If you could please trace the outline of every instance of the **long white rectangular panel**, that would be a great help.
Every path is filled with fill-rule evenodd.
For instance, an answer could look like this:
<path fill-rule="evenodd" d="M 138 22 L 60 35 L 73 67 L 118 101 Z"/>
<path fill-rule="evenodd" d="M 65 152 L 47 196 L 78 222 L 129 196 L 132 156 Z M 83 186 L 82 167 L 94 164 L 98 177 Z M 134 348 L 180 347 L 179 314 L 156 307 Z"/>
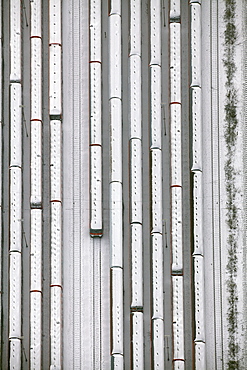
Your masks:
<path fill-rule="evenodd" d="M 180 38 L 180 24 L 178 23 L 170 23 L 170 101 L 173 102 L 177 102 L 181 103 L 181 61 Z"/>
<path fill-rule="evenodd" d="M 194 256 L 194 280 L 195 302 L 195 341 L 205 341 L 205 320 L 204 297 L 204 258 L 201 256 Z"/>
<path fill-rule="evenodd" d="M 62 174 L 61 163 L 61 157 L 62 133 L 61 120 L 51 120 L 50 123 L 50 176 L 51 178 L 50 183 L 51 187 L 50 192 L 51 200 L 57 200 L 62 201 L 62 189 L 61 178 Z"/>
<path fill-rule="evenodd" d="M 49 69 L 50 67 L 49 74 L 49 114 L 52 115 L 60 115 L 62 112 L 62 103 L 61 80 L 61 46 L 59 45 L 53 44 L 49 46 Z"/>
<path fill-rule="evenodd" d="M 151 235 L 152 251 L 152 318 L 159 319 L 164 319 L 163 302 L 163 291 L 164 293 L 163 284 L 164 286 L 163 280 L 164 276 L 163 271 L 163 248 L 162 235 L 157 233 Z"/>
<path fill-rule="evenodd" d="M 173 356 L 174 360 L 179 359 L 184 361 L 184 319 L 183 296 L 183 276 L 172 276 L 173 300 Z"/>
<path fill-rule="evenodd" d="M 206 348 L 205 343 L 199 342 L 197 343 L 195 343 L 195 370 L 202 370 L 206 369 Z"/>
<path fill-rule="evenodd" d="M 90 144 L 97 144 L 102 145 L 102 99 L 101 70 L 101 63 L 90 63 Z"/>
<path fill-rule="evenodd" d="M 137 222 L 142 223 L 142 143 L 140 139 L 131 139 L 130 142 L 130 182 L 131 196 L 130 203 L 131 207 L 130 212 L 130 223 Z"/>
<path fill-rule="evenodd" d="M 193 218 L 194 218 L 193 222 L 194 226 L 194 254 L 198 254 L 202 255 L 204 254 L 203 241 L 203 208 L 202 187 L 202 173 L 198 171 L 196 171 L 193 176 L 193 203 L 194 207 L 193 208 Z"/>
<path fill-rule="evenodd" d="M 121 15 L 121 0 L 110 0 L 109 3 L 110 6 L 109 11 L 109 15 L 115 14 L 120 15 Z"/>
<path fill-rule="evenodd" d="M 152 205 L 152 214 L 151 229 L 153 233 L 155 232 L 162 233 L 162 227 L 163 223 L 162 216 L 162 151 L 159 149 L 151 149 L 151 183 Z"/>
<path fill-rule="evenodd" d="M 141 87 L 142 89 L 141 80 L 141 57 L 137 55 L 132 55 L 129 57 L 130 77 L 130 138 L 137 138 L 142 139 L 142 112 L 141 114 L 142 106 L 142 98 Z"/>
<path fill-rule="evenodd" d="M 141 0 L 130 0 L 130 51 L 130 55 L 134 55 L 133 54 L 141 56 Z"/>
<path fill-rule="evenodd" d="M 121 98 L 121 88 L 122 90 L 121 81 L 122 70 L 121 65 L 121 18 L 118 14 L 114 14 L 109 16 L 109 28 L 110 36 L 109 34 L 110 39 L 109 46 L 109 98 Z"/>
<path fill-rule="evenodd" d="M 181 13 L 180 6 L 180 0 L 170 0 L 170 22 L 180 22 Z"/>
<path fill-rule="evenodd" d="M 51 314 L 50 332 L 51 350 L 50 356 L 51 362 L 50 369 L 61 369 L 62 363 L 61 364 L 62 350 L 62 291 L 60 287 L 54 286 L 50 290 Z"/>
<path fill-rule="evenodd" d="M 10 168 L 10 248 L 9 246 L 10 251 L 21 251 L 22 247 L 22 174 L 21 169 L 17 167 L 12 167 L 14 168 Z"/>
<path fill-rule="evenodd" d="M 195 3 L 190 5 L 191 11 L 191 86 L 200 86 L 201 88 L 201 5 Z"/>
<path fill-rule="evenodd" d="M 162 125 L 161 108 L 161 67 L 159 66 L 152 66 L 150 67 L 151 77 L 151 144 L 151 148 L 157 148 L 161 149 L 161 129 Z"/>
<path fill-rule="evenodd" d="M 91 215 L 90 226 L 91 232 L 97 231 L 102 233 L 102 179 L 102 150 L 101 146 L 96 145 L 90 146 L 90 161 L 91 183 L 90 187 L 91 203 Z"/>
<path fill-rule="evenodd" d="M 15 337 L 14 339 L 10 339 L 10 343 L 9 347 L 10 349 L 9 364 L 9 368 L 15 370 L 21 370 L 21 339 L 16 339 Z"/>
<path fill-rule="evenodd" d="M 164 324 L 163 320 L 159 319 L 155 319 L 153 320 L 152 321 L 153 343 L 153 368 L 155 369 L 164 370 Z"/>
<path fill-rule="evenodd" d="M 111 312 L 112 318 L 111 316 L 112 324 L 112 354 L 123 354 L 123 272 L 122 268 L 117 268 L 115 267 L 111 269 L 111 279 L 112 293 Z"/>
<path fill-rule="evenodd" d="M 34 290 L 41 291 L 42 289 L 42 209 L 31 209 L 31 240 L 30 263 L 30 267 L 31 269 L 30 274 L 30 290 Z"/>
<path fill-rule="evenodd" d="M 61 44 L 61 0 L 49 0 L 49 43 L 54 43 Z"/>
<path fill-rule="evenodd" d="M 124 359 L 123 355 L 117 354 L 113 355 L 112 354 L 111 361 L 111 370 L 124 370 Z"/>
<path fill-rule="evenodd" d="M 93 0 L 95 1 L 90 1 L 90 61 L 96 61 L 101 62 L 101 37 L 102 33 L 101 28 L 101 0 Z"/>
<path fill-rule="evenodd" d="M 36 370 L 41 369 L 41 362 L 42 344 L 41 339 L 42 331 L 41 333 L 42 323 L 42 296 L 41 292 L 31 292 L 30 295 L 30 368 Z"/>
<path fill-rule="evenodd" d="M 182 187 L 172 187 L 171 190 L 171 234 L 172 256 L 172 273 L 177 274 L 181 274 L 183 271 L 183 252 L 182 229 Z"/>
<path fill-rule="evenodd" d="M 42 40 L 39 38 L 31 38 L 31 119 L 37 119 L 42 120 Z"/>
<path fill-rule="evenodd" d="M 132 314 L 132 369 L 135 370 L 144 369 L 144 345 L 143 324 L 143 313 L 141 312 L 136 312 Z"/>
<path fill-rule="evenodd" d="M 40 208 L 42 204 L 42 121 L 31 121 L 31 208 Z"/>
<path fill-rule="evenodd" d="M 10 0 L 10 81 L 21 81 L 21 0 Z"/>
<path fill-rule="evenodd" d="M 22 166 L 22 91 L 21 84 L 17 83 L 11 83 L 10 86 L 10 139 L 11 143 L 10 148 L 10 166 Z"/>
<path fill-rule="evenodd" d="M 142 224 L 132 224 L 131 227 L 131 307 L 136 307 L 140 308 L 143 307 L 143 261 L 142 238 Z"/>
<path fill-rule="evenodd" d="M 110 103 L 110 143 L 111 147 L 110 154 L 110 181 L 117 181 L 122 182 L 122 107 L 122 103 L 120 99 L 111 99 L 109 103 Z"/>
<path fill-rule="evenodd" d="M 110 183 L 110 234 L 111 256 L 111 267 L 123 267 L 123 244 L 122 246 L 123 241 L 122 218 L 122 184 L 118 182 Z"/>
<path fill-rule="evenodd" d="M 170 104 L 170 135 L 171 135 L 170 139 L 171 145 L 170 143 L 171 157 L 171 185 L 177 185 L 182 186 L 182 153 L 181 155 L 182 150 L 181 145 L 182 147 L 181 134 L 181 104 Z"/>
<path fill-rule="evenodd" d="M 51 276 L 50 280 L 52 285 L 62 285 L 62 273 L 61 269 L 62 269 L 61 263 L 62 253 L 62 217 L 61 219 L 62 207 L 61 202 L 51 202 Z"/>
<path fill-rule="evenodd" d="M 21 271 L 22 267 L 21 260 L 21 252 L 10 252 L 9 259 L 9 338 L 21 338 L 21 320 L 22 322 L 21 313 L 21 305 L 22 307 L 21 298 L 22 275 Z"/>
<path fill-rule="evenodd" d="M 150 3 L 150 65 L 157 64 L 157 65 L 161 65 L 161 1 L 159 0 L 151 0 Z"/>
<path fill-rule="evenodd" d="M 202 170 L 202 120 L 201 97 L 201 88 L 197 87 L 193 87 L 192 89 L 191 87 L 191 95 L 192 117 L 192 154 L 193 160 L 192 167 L 192 171 L 195 170 Z"/>
<path fill-rule="evenodd" d="M 30 2 L 31 10 L 31 37 L 34 36 L 42 37 L 42 32 L 41 30 L 42 28 L 41 22 L 42 24 L 42 7 L 41 9 L 42 4 L 42 0 L 32 0 L 34 1 Z"/>

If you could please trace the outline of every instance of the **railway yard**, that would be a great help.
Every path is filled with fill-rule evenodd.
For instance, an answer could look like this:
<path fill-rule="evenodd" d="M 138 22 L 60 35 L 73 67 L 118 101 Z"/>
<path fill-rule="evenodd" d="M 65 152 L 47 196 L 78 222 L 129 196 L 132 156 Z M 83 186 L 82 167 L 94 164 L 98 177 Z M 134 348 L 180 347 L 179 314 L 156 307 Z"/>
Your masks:
<path fill-rule="evenodd" d="M 7 2 L 0 0 L 0 139 L 1 192 L 0 307 L 0 369 L 21 369 L 170 370 L 247 369 L 247 283 L 246 247 L 247 177 L 245 167 L 247 156 L 247 111 L 245 105 L 247 97 L 247 6 L 244 0 L 11 0 Z"/>

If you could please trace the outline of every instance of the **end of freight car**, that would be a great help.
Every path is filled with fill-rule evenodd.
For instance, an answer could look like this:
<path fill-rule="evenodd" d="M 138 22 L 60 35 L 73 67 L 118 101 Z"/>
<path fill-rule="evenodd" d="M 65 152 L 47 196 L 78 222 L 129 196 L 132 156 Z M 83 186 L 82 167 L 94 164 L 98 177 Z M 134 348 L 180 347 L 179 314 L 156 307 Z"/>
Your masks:
<path fill-rule="evenodd" d="M 92 238 L 99 237 L 101 238 L 103 235 L 103 229 L 91 229 L 90 227 L 90 235 Z"/>

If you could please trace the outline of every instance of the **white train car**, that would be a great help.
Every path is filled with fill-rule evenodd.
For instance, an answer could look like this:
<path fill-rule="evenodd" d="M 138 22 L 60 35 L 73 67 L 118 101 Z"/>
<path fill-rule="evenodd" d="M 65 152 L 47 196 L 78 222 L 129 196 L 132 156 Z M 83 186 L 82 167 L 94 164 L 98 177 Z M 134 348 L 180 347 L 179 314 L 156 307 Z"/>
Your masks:
<path fill-rule="evenodd" d="M 153 368 L 155 369 L 164 370 L 164 366 L 165 362 L 164 357 L 164 323 L 162 319 L 153 319 L 152 322 L 152 329 L 153 349 Z"/>
<path fill-rule="evenodd" d="M 9 357 L 9 368 L 12 369 L 16 370 L 21 369 L 22 346 L 21 339 L 15 338 L 10 338 L 9 341 L 10 356 Z"/>
<path fill-rule="evenodd" d="M 157 65 L 153 65 L 150 67 L 151 89 L 151 118 L 150 116 L 151 124 L 151 139 L 150 148 L 157 148 L 161 149 L 161 139 L 162 135 L 161 134 L 162 130 L 161 128 L 162 124 L 161 109 L 161 67 Z"/>
<path fill-rule="evenodd" d="M 144 369 L 144 345 L 143 324 L 143 313 L 141 312 L 136 312 L 132 313 L 132 323 L 131 321 L 132 327 L 132 369 L 135 370 Z"/>
<path fill-rule="evenodd" d="M 111 270 L 111 315 L 112 337 L 112 343 L 111 348 L 112 346 L 111 354 L 123 354 L 123 272 L 122 268 L 117 267 L 113 267 Z"/>
<path fill-rule="evenodd" d="M 180 360 L 176 360 L 175 362 L 175 359 L 173 363 L 174 365 L 174 370 L 184 370 L 185 368 L 185 361 Z"/>
<path fill-rule="evenodd" d="M 41 264 L 42 258 L 42 209 L 31 209 L 31 239 L 30 262 L 30 268 L 31 272 L 30 281 L 30 290 L 35 291 L 42 292 L 42 262 Z"/>
<path fill-rule="evenodd" d="M 62 258 L 62 206 L 61 202 L 51 202 L 51 276 L 50 280 L 52 285 L 56 285 L 61 286 L 62 282 L 62 262 L 61 264 Z"/>
<path fill-rule="evenodd" d="M 181 141 L 181 104 L 170 104 L 170 138 L 171 164 L 171 186 L 182 186 L 182 164 Z"/>
<path fill-rule="evenodd" d="M 124 359 L 123 355 L 119 354 L 115 354 L 111 356 L 111 370 L 124 370 Z"/>
<path fill-rule="evenodd" d="M 130 138 L 135 138 L 142 139 L 142 112 L 141 114 L 142 106 L 142 95 L 141 91 L 142 87 L 141 80 L 141 57 L 138 55 L 130 55 L 129 59 L 130 81 L 129 80 L 130 86 L 130 98 L 129 102 L 130 106 Z"/>
<path fill-rule="evenodd" d="M 163 223 L 162 214 L 162 151 L 159 149 L 152 149 L 151 152 L 151 192 L 152 206 L 152 210 L 151 233 L 162 233 L 162 227 Z"/>
<path fill-rule="evenodd" d="M 204 255 L 203 246 L 203 209 L 202 188 L 202 173 L 199 171 L 195 171 L 193 175 L 193 205 L 194 203 L 193 211 L 193 218 L 194 218 L 193 222 L 194 226 L 193 225 L 194 231 L 194 254 Z"/>
<path fill-rule="evenodd" d="M 111 257 L 111 267 L 123 267 L 123 244 L 122 246 L 123 241 L 122 220 L 122 184 L 118 182 L 111 182 L 110 185 L 110 235 Z"/>
<path fill-rule="evenodd" d="M 131 308 L 143 308 L 143 261 L 142 238 L 142 225 L 137 223 L 131 225 Z"/>
<path fill-rule="evenodd" d="M 62 96 L 61 73 L 61 46 L 57 44 L 50 44 L 49 49 L 49 66 L 50 70 L 49 75 L 49 112 L 50 116 L 61 116 L 62 112 Z"/>
<path fill-rule="evenodd" d="M 201 86 L 201 5 L 198 3 L 191 3 L 190 7 L 191 9 L 191 86 L 195 87 L 196 86 L 202 87 Z"/>
<path fill-rule="evenodd" d="M 202 169 L 202 120 L 201 97 L 201 88 L 199 87 L 192 87 L 191 90 L 191 97 L 192 119 L 192 133 L 193 137 L 192 142 L 192 156 L 193 160 L 192 167 L 192 171 L 198 170 L 201 171 Z"/>
<path fill-rule="evenodd" d="M 9 338 L 21 338 L 22 333 L 21 330 L 21 324 L 22 320 L 21 313 L 21 307 L 22 303 L 21 299 L 22 293 L 22 278 L 21 280 L 22 274 L 22 263 L 21 259 L 22 257 L 20 252 L 16 251 L 10 251 L 9 258 L 9 317 Z"/>
<path fill-rule="evenodd" d="M 181 103 L 181 50 L 180 43 L 181 45 L 180 34 L 180 27 L 181 27 L 180 23 L 170 23 L 170 99 L 171 103 Z"/>
<path fill-rule="evenodd" d="M 130 191 L 131 195 L 130 200 L 130 223 L 139 222 L 137 223 L 142 223 L 142 143 L 140 139 L 131 139 L 130 142 Z"/>
<path fill-rule="evenodd" d="M 61 45 L 61 0 L 49 0 L 49 43 L 52 44 L 56 44 Z"/>
<path fill-rule="evenodd" d="M 39 120 L 32 120 L 31 123 L 31 203 L 31 208 L 41 208 L 42 204 L 42 122 Z"/>
<path fill-rule="evenodd" d="M 99 62 L 101 62 L 101 33 L 102 35 L 101 28 L 101 0 L 93 0 L 95 1 L 90 1 L 90 61 Z"/>
<path fill-rule="evenodd" d="M 51 120 L 50 123 L 50 180 L 50 193 L 51 201 L 55 200 L 60 201 L 62 200 L 62 189 L 61 178 L 62 174 L 61 163 L 61 156 L 62 134 L 61 120 Z"/>
<path fill-rule="evenodd" d="M 152 319 L 163 319 L 164 317 L 163 297 L 164 291 L 164 284 L 163 280 L 164 276 L 163 271 L 163 243 L 161 234 L 156 233 L 151 235 L 152 255 Z"/>
<path fill-rule="evenodd" d="M 110 144 L 111 148 L 110 149 L 110 181 L 115 181 L 122 182 L 122 103 L 120 99 L 110 99 Z"/>
<path fill-rule="evenodd" d="M 9 248 L 10 252 L 15 251 L 21 252 L 22 248 L 22 172 L 21 168 L 17 167 L 11 167 L 10 170 L 10 244 Z"/>
<path fill-rule="evenodd" d="M 195 370 L 203 370 L 207 368 L 206 365 L 206 348 L 205 343 L 201 342 L 196 342 L 195 345 Z"/>
<path fill-rule="evenodd" d="M 110 1 L 109 2 L 109 14 L 110 16 L 116 14 L 121 16 L 121 0 L 112 0 Z"/>
<path fill-rule="evenodd" d="M 40 0 L 32 0 L 34 1 L 30 2 L 31 12 L 31 28 L 30 32 L 31 37 L 42 37 L 42 1 Z"/>
<path fill-rule="evenodd" d="M 50 370 L 61 369 L 62 365 L 62 291 L 61 287 L 57 286 L 51 286 L 50 291 L 51 312 L 50 334 L 51 349 L 50 358 Z"/>
<path fill-rule="evenodd" d="M 176 363 L 176 360 L 180 360 L 180 361 L 185 359 L 184 354 L 184 317 L 183 294 L 183 276 L 172 276 L 173 302 L 173 359 Z"/>
<path fill-rule="evenodd" d="M 190 0 L 189 3 L 192 4 L 201 4 L 201 0 Z"/>
<path fill-rule="evenodd" d="M 101 63 L 95 62 L 90 63 L 90 144 L 95 144 L 102 145 L 102 111 L 101 107 L 102 101 L 102 97 L 101 74 Z"/>
<path fill-rule="evenodd" d="M 172 274 L 177 275 L 181 275 L 183 272 L 183 253 L 182 230 L 182 187 L 172 187 L 171 190 L 171 234 L 172 256 Z"/>
<path fill-rule="evenodd" d="M 181 21 L 181 15 L 180 4 L 180 0 L 171 0 L 170 3 L 170 23 L 180 23 Z"/>
<path fill-rule="evenodd" d="M 91 211 L 90 220 L 90 233 L 91 237 L 97 237 L 95 236 L 102 237 L 102 231 L 103 227 L 102 222 L 102 168 L 102 149 L 100 145 L 90 145 L 90 176 L 91 180 L 90 199 L 90 203 L 91 203 L 90 207 Z"/>
<path fill-rule="evenodd" d="M 42 120 L 42 41 L 40 37 L 31 37 L 31 120 Z"/>
<path fill-rule="evenodd" d="M 42 292 L 32 291 L 30 293 L 30 369 L 41 369 L 42 346 L 42 334 L 41 330 L 42 324 Z"/>
<path fill-rule="evenodd" d="M 122 73 L 121 60 L 122 53 L 121 52 L 121 16 L 115 12 L 109 16 L 109 29 L 110 33 L 109 35 L 110 39 L 109 46 L 109 98 L 116 98 L 121 99 L 122 89 L 121 77 Z M 116 10 L 119 10 L 117 5 Z M 115 2 L 111 2 L 112 5 Z"/>
<path fill-rule="evenodd" d="M 21 84 L 17 83 L 11 83 L 10 86 L 10 139 L 11 143 L 10 150 L 10 166 L 17 166 L 22 167 L 22 89 Z"/>
<path fill-rule="evenodd" d="M 21 36 L 22 32 L 21 27 L 21 4 L 20 0 L 10 0 L 10 82 L 20 82 L 22 77 L 21 74 L 22 65 L 21 52 Z"/>
<path fill-rule="evenodd" d="M 192 258 L 194 258 L 194 279 L 195 301 L 195 340 L 196 342 L 200 341 L 205 342 L 205 319 L 204 296 L 204 259 L 202 256 L 196 255 Z"/>
<path fill-rule="evenodd" d="M 141 56 L 141 0 L 130 0 L 130 53 L 129 51 L 131 57 L 131 55 Z"/>
<path fill-rule="evenodd" d="M 151 0 L 150 3 L 150 65 L 161 65 L 161 4 L 160 0 Z"/>

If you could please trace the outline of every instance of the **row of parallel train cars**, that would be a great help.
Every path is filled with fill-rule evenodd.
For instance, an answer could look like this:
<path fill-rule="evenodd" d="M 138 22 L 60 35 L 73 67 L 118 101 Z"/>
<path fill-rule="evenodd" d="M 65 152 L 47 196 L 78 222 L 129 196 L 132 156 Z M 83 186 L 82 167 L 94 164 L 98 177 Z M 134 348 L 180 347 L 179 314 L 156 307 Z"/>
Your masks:
<path fill-rule="evenodd" d="M 22 99 L 23 93 L 22 52 L 23 43 L 29 40 L 23 40 L 21 21 L 22 17 L 22 0 L 11 0 L 9 4 L 10 14 L 10 144 L 10 204 L 9 289 L 9 363 L 11 369 L 21 369 L 22 349 L 21 350 L 22 330 L 22 237 L 22 188 L 23 184 L 22 143 L 22 124 L 23 114 Z M 42 0 L 33 0 L 30 4 L 30 57 L 31 75 L 30 98 L 30 128 L 31 134 L 30 143 L 31 149 L 30 172 L 30 226 L 31 230 L 30 249 L 30 368 L 41 369 L 42 365 L 41 355 L 42 351 L 42 214 L 42 162 L 43 158 L 42 147 L 43 108 L 42 104 L 43 98 L 42 67 L 43 55 Z M 62 270 L 61 266 L 62 254 L 61 244 L 62 236 L 62 195 L 61 164 L 62 110 L 61 41 L 61 0 L 49 0 L 49 113 L 50 135 L 50 177 L 51 261 L 50 296 L 51 301 L 50 312 L 50 334 L 51 368 L 61 368 L 61 352 L 62 334 L 61 330 L 62 316 Z"/>

